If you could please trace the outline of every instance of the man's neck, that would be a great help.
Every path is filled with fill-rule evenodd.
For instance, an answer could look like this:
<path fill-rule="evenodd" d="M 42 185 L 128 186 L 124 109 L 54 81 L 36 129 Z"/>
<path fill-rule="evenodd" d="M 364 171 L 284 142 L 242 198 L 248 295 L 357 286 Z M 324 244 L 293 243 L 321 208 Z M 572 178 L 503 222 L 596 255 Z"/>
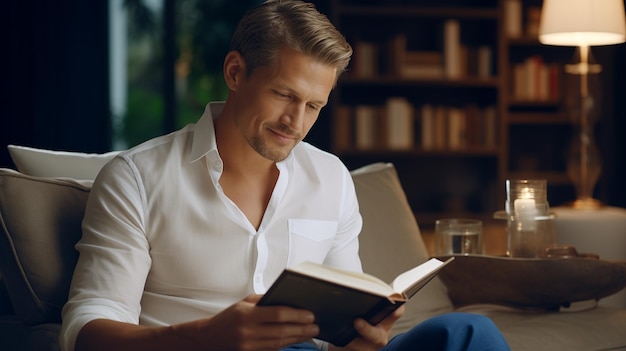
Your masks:
<path fill-rule="evenodd" d="M 223 115 L 215 120 L 215 131 L 217 147 L 225 169 L 232 174 L 242 176 L 247 175 L 256 176 L 268 174 L 273 172 L 277 169 L 275 162 L 262 156 L 251 147 L 236 128 L 232 120 Z"/>

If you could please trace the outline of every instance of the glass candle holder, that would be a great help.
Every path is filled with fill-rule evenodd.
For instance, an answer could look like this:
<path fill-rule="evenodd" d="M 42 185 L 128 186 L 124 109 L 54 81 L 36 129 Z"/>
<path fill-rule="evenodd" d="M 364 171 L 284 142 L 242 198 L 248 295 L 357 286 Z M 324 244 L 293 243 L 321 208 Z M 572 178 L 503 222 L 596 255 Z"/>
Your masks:
<path fill-rule="evenodd" d="M 507 219 L 507 255 L 511 257 L 520 257 L 531 258 L 543 256 L 547 249 L 556 245 L 556 235 L 554 229 L 553 216 L 549 210 L 549 204 L 547 200 L 547 181 L 542 179 L 506 180 L 506 192 L 505 211 L 496 212 L 494 218 Z"/>

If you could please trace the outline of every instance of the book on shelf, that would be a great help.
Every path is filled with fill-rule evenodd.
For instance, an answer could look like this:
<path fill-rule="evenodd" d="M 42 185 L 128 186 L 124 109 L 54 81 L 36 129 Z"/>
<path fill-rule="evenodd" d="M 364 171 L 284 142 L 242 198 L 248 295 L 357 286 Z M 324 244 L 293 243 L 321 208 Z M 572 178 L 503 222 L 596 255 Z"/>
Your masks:
<path fill-rule="evenodd" d="M 440 150 L 446 150 L 447 140 L 448 131 L 447 130 L 448 126 L 447 115 L 447 106 L 439 105 L 435 107 L 435 109 L 434 138 L 434 145 L 435 149 Z"/>
<path fill-rule="evenodd" d="M 421 147 L 425 150 L 430 150 L 434 149 L 435 145 L 434 124 L 435 126 L 435 107 L 430 104 L 422 104 L 420 112 L 420 119 Z"/>
<path fill-rule="evenodd" d="M 388 50 L 388 70 L 390 74 L 403 78 L 441 78 L 444 76 L 443 63 L 443 56 L 441 52 L 424 50 L 407 50 L 407 39 L 405 34 L 398 34 L 389 39 Z"/>
<path fill-rule="evenodd" d="M 478 47 L 477 52 L 477 70 L 476 68 L 477 73 L 476 75 L 480 78 L 488 78 L 492 76 L 493 57 L 492 59 L 493 53 L 491 47 L 485 45 L 481 45 L 483 46 Z"/>
<path fill-rule="evenodd" d="M 469 104 L 463 107 L 423 104 L 419 110 L 419 126 L 421 138 L 420 142 L 423 150 L 461 150 L 468 146 L 477 147 L 492 148 L 496 147 L 496 109 L 493 105 L 482 108 L 474 104 Z"/>
<path fill-rule="evenodd" d="M 466 127 L 466 142 L 468 146 L 479 146 L 483 145 L 483 140 L 486 133 L 483 127 L 483 111 L 478 105 L 474 103 L 470 103 L 465 107 Z"/>
<path fill-rule="evenodd" d="M 526 10 L 526 15 L 525 32 L 527 37 L 532 38 L 538 38 L 539 30 L 541 15 L 541 6 L 529 6 Z"/>
<path fill-rule="evenodd" d="M 380 128 L 380 108 L 372 105 L 357 105 L 355 108 L 355 145 L 357 149 L 364 149 L 362 150 L 372 149 L 378 146 L 379 137 L 378 133 Z"/>
<path fill-rule="evenodd" d="M 480 78 L 488 78 L 492 76 L 493 49 L 488 45 L 470 46 L 462 44 L 460 40 L 460 26 L 458 20 L 447 20 L 443 26 L 442 50 L 408 50 L 407 45 L 407 37 L 404 33 L 394 35 L 388 42 L 387 70 L 389 74 L 400 78 L 427 79 L 458 78 L 472 76 Z"/>
<path fill-rule="evenodd" d="M 321 328 L 317 338 L 331 343 L 336 346 L 345 346 L 358 336 L 353 324 L 356 318 L 363 318 L 373 325 L 377 324 L 405 303 L 433 278 L 447 264 L 454 258 L 443 261 L 433 258 L 399 275 L 389 284 L 369 274 L 347 271 L 320 264 L 305 262 L 284 270 L 257 304 L 263 306 L 287 306 L 310 310 L 315 314 L 315 323 Z"/>
<path fill-rule="evenodd" d="M 460 39 L 460 25 L 458 20 L 454 19 L 448 19 L 443 23 L 444 29 L 443 28 L 444 39 L 444 73 L 447 78 L 459 78 L 462 74 L 462 64 L 466 62 L 462 56 L 462 47 Z"/>
<path fill-rule="evenodd" d="M 450 107 L 447 114 L 448 122 L 448 126 L 447 145 L 449 149 L 454 150 L 458 150 L 466 146 L 466 118 L 465 113 L 462 109 L 454 107 Z"/>
<path fill-rule="evenodd" d="M 392 36 L 388 43 L 387 61 L 388 65 L 387 70 L 391 75 L 402 76 L 402 70 L 405 64 L 405 61 L 407 41 L 406 35 L 402 33 Z"/>
<path fill-rule="evenodd" d="M 435 79 L 438 79 L 444 77 L 443 65 L 437 64 L 415 64 L 413 65 L 408 65 L 404 66 L 401 70 L 400 77 L 407 78 Z"/>
<path fill-rule="evenodd" d="M 512 84 L 513 90 L 513 98 L 517 100 L 526 101 L 541 101 L 556 100 L 559 96 L 560 81 L 561 77 L 560 72 L 560 67 L 554 63 L 546 63 L 540 55 L 533 55 L 526 58 L 523 62 L 514 64 L 512 74 L 513 80 Z"/>
<path fill-rule="evenodd" d="M 335 113 L 335 117 L 333 118 L 334 124 L 334 131 L 333 135 L 334 139 L 334 148 L 337 150 L 344 150 L 348 149 L 353 145 L 352 110 L 349 105 L 342 105 L 337 106 Z"/>
<path fill-rule="evenodd" d="M 505 32 L 508 38 L 518 38 L 522 36 L 522 0 L 505 0 L 503 5 L 504 9 L 504 18 Z"/>
<path fill-rule="evenodd" d="M 444 66 L 443 65 L 443 56 L 441 52 L 432 50 L 414 50 L 405 52 L 405 57 L 404 64 L 408 66 L 427 65 L 432 65 L 440 67 Z"/>
<path fill-rule="evenodd" d="M 378 46 L 376 43 L 361 41 L 357 41 L 354 47 L 354 52 L 352 66 L 352 73 L 355 77 L 362 78 L 370 78 L 375 77 L 378 73 Z"/>
<path fill-rule="evenodd" d="M 484 146 L 488 148 L 495 148 L 497 145 L 497 114 L 495 106 L 489 106 L 484 109 L 482 113 L 483 137 L 480 142 Z"/>
<path fill-rule="evenodd" d="M 492 48 L 486 45 L 474 46 L 460 45 L 459 50 L 459 55 L 457 59 L 458 63 L 458 70 L 459 72 L 457 77 L 474 77 L 484 79 L 492 77 Z"/>
<path fill-rule="evenodd" d="M 386 147 L 393 150 L 407 150 L 413 148 L 414 142 L 414 109 L 411 103 L 404 97 L 390 97 L 386 103 L 386 113 L 385 117 L 386 123 Z"/>

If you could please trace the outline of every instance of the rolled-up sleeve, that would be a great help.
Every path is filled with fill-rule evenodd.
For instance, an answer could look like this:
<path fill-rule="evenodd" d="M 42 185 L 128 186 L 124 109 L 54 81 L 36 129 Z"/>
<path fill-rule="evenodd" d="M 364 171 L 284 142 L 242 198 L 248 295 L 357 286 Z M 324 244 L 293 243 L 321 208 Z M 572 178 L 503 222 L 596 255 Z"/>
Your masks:
<path fill-rule="evenodd" d="M 87 323 L 96 319 L 107 319 L 132 323 L 138 323 L 141 308 L 140 303 L 147 275 L 151 265 L 148 242 L 145 233 L 145 196 L 140 178 L 130 162 L 119 156 L 104 167 L 95 182 L 89 197 L 83 222 L 83 236 L 76 246 L 79 253 L 79 257 L 71 284 L 69 299 L 62 312 L 62 328 L 60 336 L 61 350 L 72 351 L 79 331 Z"/>

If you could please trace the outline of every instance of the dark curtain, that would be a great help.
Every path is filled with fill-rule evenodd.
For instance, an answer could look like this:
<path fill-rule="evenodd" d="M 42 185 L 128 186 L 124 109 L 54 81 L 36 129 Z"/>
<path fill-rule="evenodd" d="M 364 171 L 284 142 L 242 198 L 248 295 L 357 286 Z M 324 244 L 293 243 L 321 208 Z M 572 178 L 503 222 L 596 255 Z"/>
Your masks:
<path fill-rule="evenodd" d="M 0 5 L 4 50 L 3 81 L 5 98 L 1 108 L 0 143 L 0 167 L 14 167 L 5 146 L 12 144 L 63 150 L 97 152 L 110 150 L 111 131 L 109 102 L 108 35 L 108 1 L 60 0 L 10 0 Z"/>

